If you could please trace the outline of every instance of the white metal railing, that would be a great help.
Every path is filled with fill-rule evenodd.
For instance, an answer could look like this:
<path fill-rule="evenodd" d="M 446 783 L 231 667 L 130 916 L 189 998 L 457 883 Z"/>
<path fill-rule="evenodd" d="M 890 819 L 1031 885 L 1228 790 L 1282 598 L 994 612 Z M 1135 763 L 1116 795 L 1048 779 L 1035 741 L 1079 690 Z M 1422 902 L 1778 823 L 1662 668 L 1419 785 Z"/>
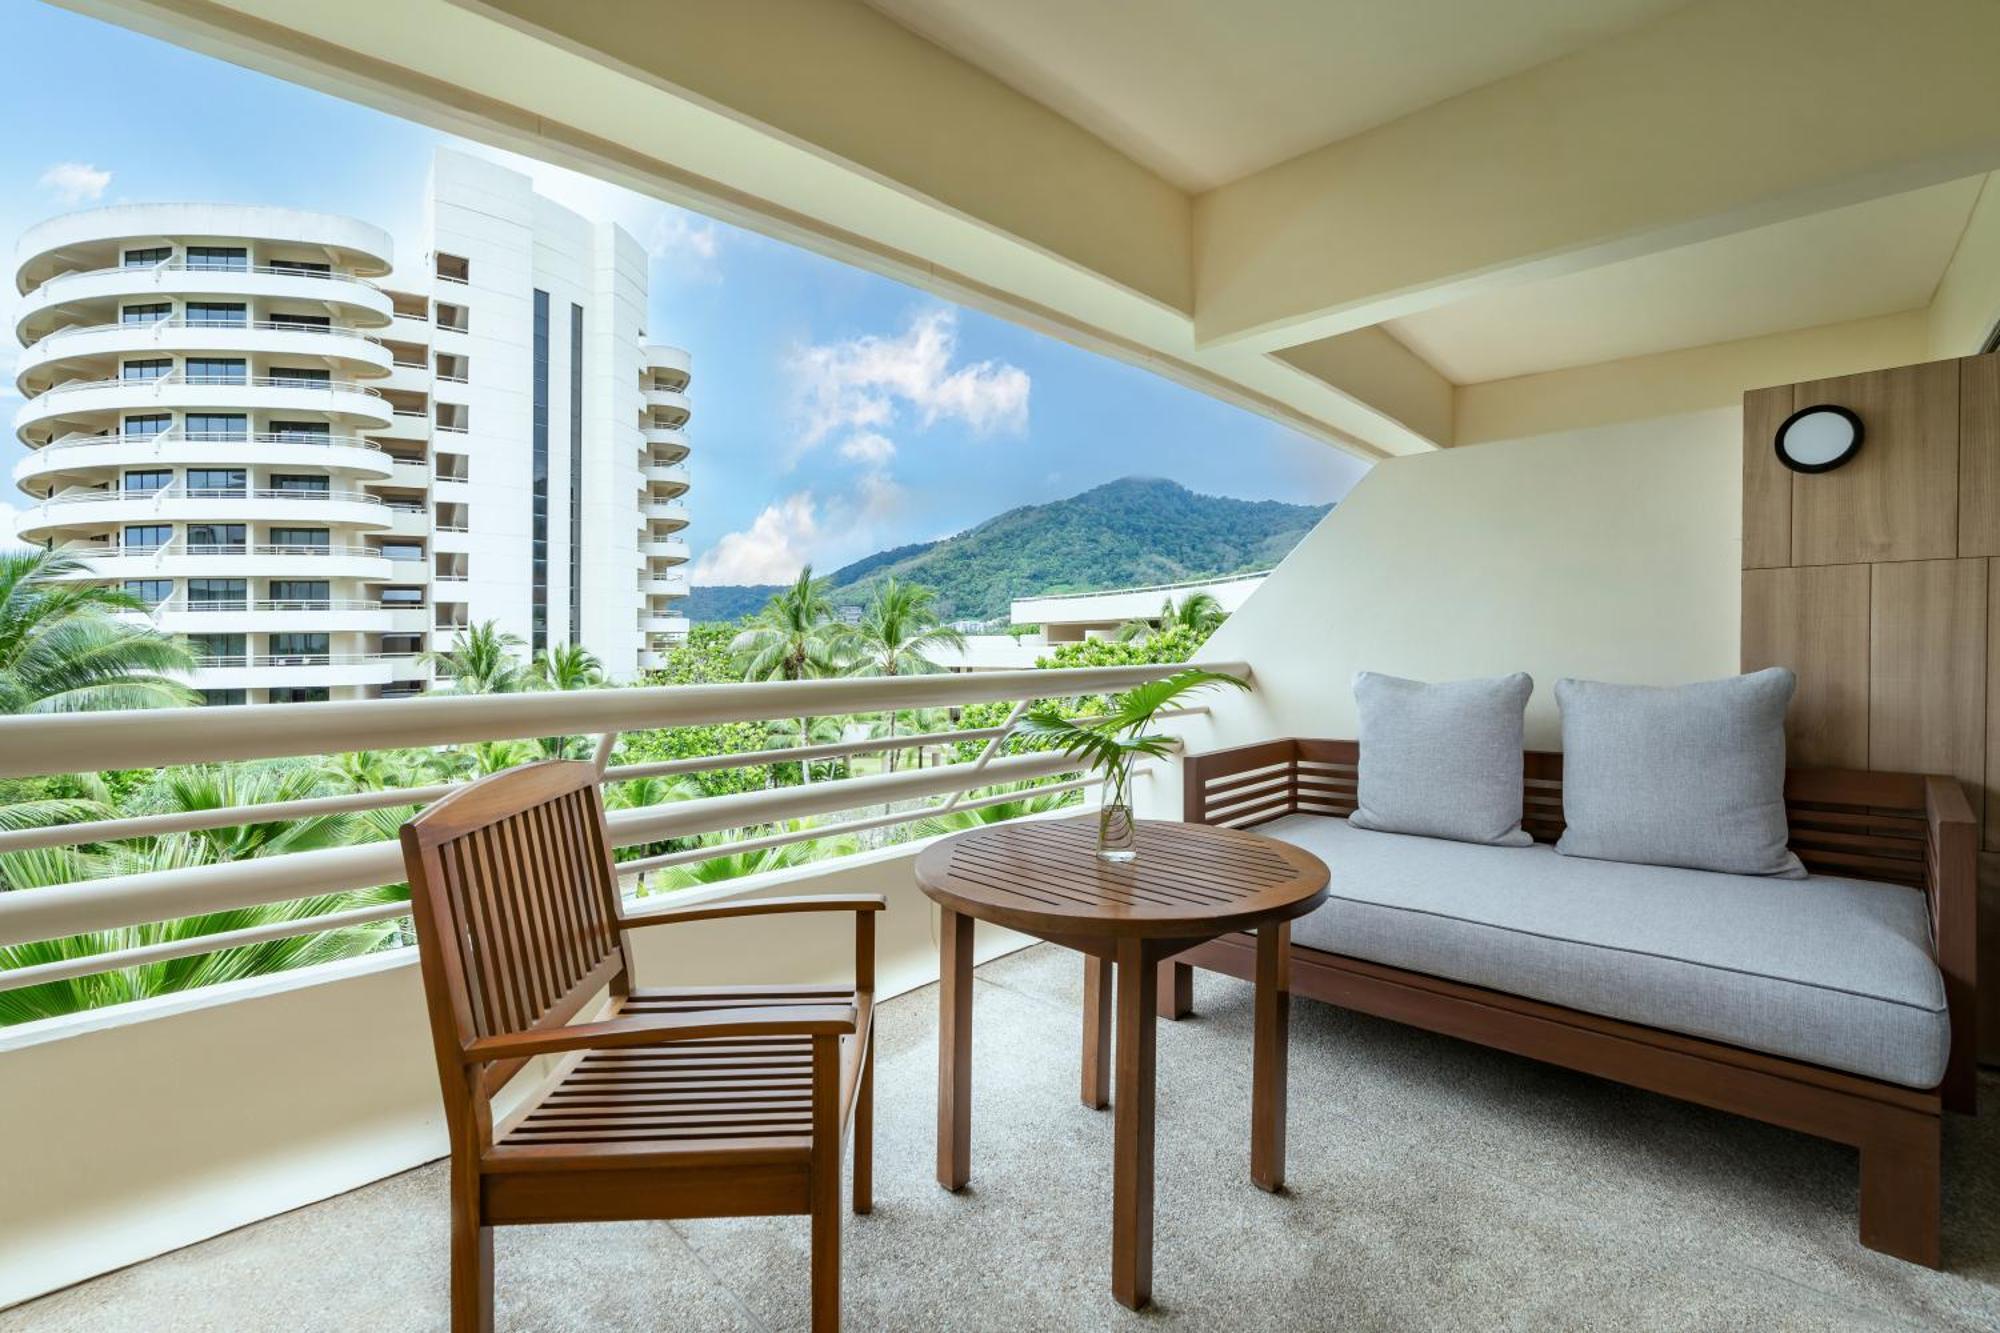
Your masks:
<path fill-rule="evenodd" d="M 252 667 L 267 668 L 312 667 L 335 665 L 362 665 L 376 662 L 414 660 L 419 654 L 408 652 L 340 653 L 320 652 L 278 653 L 261 655 L 245 653 L 196 655 L 193 665 L 198 668 L 231 668 Z"/>
<path fill-rule="evenodd" d="M 308 389 L 357 394 L 378 398 L 382 396 L 378 390 L 351 380 L 318 379 L 289 376 L 260 376 L 225 374 L 188 376 L 184 371 L 176 370 L 158 376 L 124 376 L 91 380 L 75 380 L 58 383 L 35 396 L 35 400 L 81 391 L 119 387 L 156 389 L 166 387 L 234 387 Z"/>
<path fill-rule="evenodd" d="M 169 273 L 212 273 L 278 276 L 351 283 L 373 291 L 381 290 L 376 284 L 346 269 L 330 268 L 323 270 L 305 269 L 283 264 L 232 264 L 227 262 L 191 263 L 182 258 L 171 258 L 152 265 L 116 265 L 87 270 L 74 270 L 52 276 L 37 287 L 31 295 L 39 295 L 69 282 L 115 274 L 139 277 Z"/>
<path fill-rule="evenodd" d="M 382 445 L 360 436 L 287 432 L 272 433 L 189 431 L 174 427 L 151 435 L 99 434 L 72 432 L 37 447 L 40 454 L 80 447 L 115 445 L 140 445 L 155 447 L 184 443 L 205 444 L 272 444 L 351 448 L 382 452 Z"/>
<path fill-rule="evenodd" d="M 332 501 L 380 506 L 385 503 L 379 495 L 358 491 L 317 491 L 277 488 L 189 487 L 177 482 L 150 489 L 86 490 L 65 491 L 40 501 L 35 508 L 44 509 L 71 504 L 110 501 L 166 501 L 173 500 L 236 501 L 259 500 L 297 501 Z"/>
<path fill-rule="evenodd" d="M 210 601 L 195 601 L 178 596 L 149 606 L 148 611 L 155 615 L 162 613 L 265 613 L 355 611 L 421 611 L 427 608 L 424 602 L 395 603 L 376 600 L 347 598 L 259 599 L 248 598 Z"/>
<path fill-rule="evenodd" d="M 555 736 L 595 736 L 593 761 L 604 783 L 984 741 L 975 761 L 609 811 L 611 842 L 622 848 L 738 830 L 771 830 L 620 863 L 621 875 L 799 842 L 885 828 L 1022 797 L 1018 790 L 968 797 L 976 789 L 1039 781 L 1036 793 L 1078 791 L 1095 783 L 1057 752 L 999 753 L 1033 700 L 1117 691 L 1176 673 L 1179 665 L 1134 666 L 319 703 L 0 717 L 0 779 L 108 769 L 138 769 Z M 394 885 L 405 878 L 399 845 L 381 842 L 118 875 L 0 895 L 0 947 Z M 614 746 L 623 731 L 946 707 L 1016 700 L 1005 723 L 991 726 L 612 766 Z M 0 831 L 0 853 L 84 845 L 408 806 L 434 801 L 461 784 L 441 783 Z M 407 915 L 400 901 L 0 972 L 1 991 Z M 881 811 L 801 829 L 794 821 L 877 809 Z M 1215 668 L 1248 675 L 1243 663 L 1216 663 Z"/>
<path fill-rule="evenodd" d="M 228 329 L 273 332 L 297 332 L 346 338 L 378 344 L 380 339 L 354 326 L 339 324 L 316 325 L 277 319 L 251 320 L 207 319 L 191 319 L 185 316 L 165 316 L 153 319 L 127 320 L 87 325 L 69 325 L 54 329 L 42 336 L 25 351 L 24 357 L 38 357 L 52 342 L 72 336 L 92 335 L 120 331 L 150 333 L 187 329 L 220 330 Z"/>

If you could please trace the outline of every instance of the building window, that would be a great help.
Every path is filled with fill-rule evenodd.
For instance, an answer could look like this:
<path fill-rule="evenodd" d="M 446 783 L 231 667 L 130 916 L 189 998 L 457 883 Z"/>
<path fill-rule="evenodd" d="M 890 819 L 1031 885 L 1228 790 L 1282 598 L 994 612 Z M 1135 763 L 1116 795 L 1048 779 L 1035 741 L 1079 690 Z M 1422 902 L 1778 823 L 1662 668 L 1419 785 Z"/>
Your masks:
<path fill-rule="evenodd" d="M 423 589 L 413 587 L 386 587 L 380 591 L 380 601 L 385 606 L 421 606 L 423 599 Z"/>
<path fill-rule="evenodd" d="M 273 272 L 322 277 L 331 275 L 332 269 L 330 264 L 324 262 L 283 259 L 272 259 L 267 266 Z"/>
<path fill-rule="evenodd" d="M 206 497 L 240 497 L 246 493 L 246 472 L 242 469 L 190 468 L 187 472 L 187 487 L 190 494 Z"/>
<path fill-rule="evenodd" d="M 200 666 L 247 666 L 247 638 L 241 633 L 225 634 L 197 634 L 189 636 L 189 646 L 196 656 Z"/>
<path fill-rule="evenodd" d="M 469 310 L 463 306 L 438 301 L 435 307 L 435 320 L 438 327 L 446 331 L 465 332 L 469 330 Z"/>
<path fill-rule="evenodd" d="M 273 688 L 269 691 L 268 698 L 270 703 L 303 703 L 328 701 L 330 697 L 329 687 L 287 687 Z"/>
<path fill-rule="evenodd" d="M 129 438 L 148 438 L 164 433 L 170 429 L 172 424 L 170 415 L 162 413 L 126 416 L 122 421 L 122 434 Z"/>
<path fill-rule="evenodd" d="M 269 424 L 269 432 L 277 440 L 295 442 L 306 442 L 323 441 L 330 438 L 331 432 L 330 424 L 325 422 L 274 421 Z"/>
<path fill-rule="evenodd" d="M 242 579 L 194 578 L 188 581 L 188 598 L 190 606 L 201 609 L 216 610 L 244 610 L 247 604 L 247 581 Z"/>
<path fill-rule="evenodd" d="M 305 610 L 330 610 L 330 582 L 323 580 L 272 580 L 269 587 L 271 601 L 282 604 L 278 609 Z"/>
<path fill-rule="evenodd" d="M 549 413 L 550 298 L 548 292 L 537 289 L 533 292 L 531 460 L 531 652 L 542 653 L 548 646 L 547 588 L 549 475 L 548 471 Z"/>
<path fill-rule="evenodd" d="M 172 580 L 163 579 L 142 579 L 138 580 L 126 580 L 124 584 L 124 592 L 149 607 L 156 607 L 170 598 L 173 588 Z"/>
<path fill-rule="evenodd" d="M 149 495 L 164 489 L 172 483 L 172 474 L 170 470 L 127 471 L 123 475 L 123 492 L 128 495 Z"/>
<path fill-rule="evenodd" d="M 173 538 L 171 525 L 155 524 L 151 525 L 127 525 L 123 530 L 122 549 L 129 552 L 142 552 L 156 550 L 165 545 Z"/>
<path fill-rule="evenodd" d="M 121 367 L 121 379 L 129 381 L 146 381 L 162 379 L 171 373 L 173 364 L 170 358 L 151 358 L 125 361 Z"/>
<path fill-rule="evenodd" d="M 244 414 L 226 413 L 190 413 L 184 418 L 186 437 L 191 441 L 208 442 L 241 441 L 247 439 L 247 418 Z"/>
<path fill-rule="evenodd" d="M 188 525 L 187 538 L 190 547 L 203 548 L 214 554 L 241 553 L 245 550 L 246 528 L 244 524 L 220 523 L 193 523 Z"/>
<path fill-rule="evenodd" d="M 571 311 L 570 343 L 569 464 L 569 517 L 570 529 L 569 572 L 569 640 L 572 644 L 581 643 L 582 542 L 583 396 L 584 311 L 581 305 L 572 303 Z"/>
<path fill-rule="evenodd" d="M 424 557 L 423 547 L 418 544 L 388 542 L 380 547 L 381 554 L 387 559 L 394 561 L 421 561 Z"/>
<path fill-rule="evenodd" d="M 235 706 L 247 704 L 247 691 L 240 688 L 234 689 L 205 689 L 200 691 L 203 706 Z"/>
<path fill-rule="evenodd" d="M 323 368 L 272 367 L 268 375 L 273 384 L 289 386 L 324 387 L 331 383 L 330 371 Z"/>
<path fill-rule="evenodd" d="M 120 319 L 121 324 L 130 325 L 148 325 L 170 318 L 172 314 L 172 305 L 166 302 L 127 305 L 121 308 Z"/>
<path fill-rule="evenodd" d="M 240 358 L 188 357 L 185 364 L 187 383 L 214 385 L 218 384 L 239 385 L 247 383 L 246 361 Z"/>
<path fill-rule="evenodd" d="M 189 301 L 186 305 L 186 324 L 191 327 L 244 327 L 247 323 L 247 306 L 243 303 L 229 303 L 198 301 Z"/>
<path fill-rule="evenodd" d="M 329 654 L 330 636 L 325 633 L 294 632 L 269 635 L 270 653 L 273 658 L 286 659 L 317 659 L 323 662 Z"/>
<path fill-rule="evenodd" d="M 435 255 L 435 268 L 436 276 L 444 280 L 461 284 L 469 282 L 469 262 L 466 258 L 440 252 Z"/>
<path fill-rule="evenodd" d="M 127 250 L 123 252 L 122 266 L 129 268 L 149 268 L 165 262 L 171 257 L 171 247 L 161 246 Z"/>
<path fill-rule="evenodd" d="M 308 548 L 324 550 L 330 547 L 330 531 L 325 528 L 273 527 L 270 533 L 271 544 L 278 546 Z"/>
<path fill-rule="evenodd" d="M 187 247 L 187 267 L 192 270 L 219 271 L 248 271 L 248 250 L 242 247 L 192 246 Z"/>
<path fill-rule="evenodd" d="M 469 429 L 469 409 L 466 405 L 440 402 L 435 405 L 435 421 L 439 430 L 465 434 Z"/>
<path fill-rule="evenodd" d="M 270 478 L 270 487 L 273 491 L 289 494 L 325 496 L 330 493 L 330 478 L 324 475 L 304 474 L 273 474 Z"/>
<path fill-rule="evenodd" d="M 298 314 L 287 312 L 275 312 L 269 315 L 269 321 L 272 325 L 285 328 L 295 328 L 313 330 L 330 328 L 331 322 L 330 317 L 323 315 Z"/>

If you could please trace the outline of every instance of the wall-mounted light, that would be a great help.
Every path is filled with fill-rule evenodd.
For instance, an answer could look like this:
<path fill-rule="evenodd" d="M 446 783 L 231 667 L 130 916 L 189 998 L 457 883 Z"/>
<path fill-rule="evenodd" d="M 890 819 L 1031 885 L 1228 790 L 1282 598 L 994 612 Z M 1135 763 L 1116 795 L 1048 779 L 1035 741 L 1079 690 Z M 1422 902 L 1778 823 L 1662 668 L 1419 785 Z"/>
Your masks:
<path fill-rule="evenodd" d="M 1863 426 L 1860 418 L 1850 409 L 1836 405 L 1822 404 L 1802 408 L 1787 418 L 1777 430 L 1774 442 L 1777 457 L 1788 469 L 1803 473 L 1820 473 L 1830 471 L 1848 462 L 1858 451 L 1863 441 Z"/>

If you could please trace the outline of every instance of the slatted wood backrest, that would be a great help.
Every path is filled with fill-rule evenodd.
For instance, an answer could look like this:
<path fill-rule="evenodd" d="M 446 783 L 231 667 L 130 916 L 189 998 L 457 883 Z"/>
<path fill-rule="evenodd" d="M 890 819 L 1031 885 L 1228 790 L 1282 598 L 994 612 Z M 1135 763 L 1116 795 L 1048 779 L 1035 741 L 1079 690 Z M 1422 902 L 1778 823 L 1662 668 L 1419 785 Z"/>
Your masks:
<path fill-rule="evenodd" d="M 1928 836 L 1923 779 L 1918 775 L 1831 769 L 1790 769 L 1787 774 L 1786 796 L 1791 848 L 1809 869 L 1824 873 L 1925 887 L 1929 862 L 1936 854 Z M 1355 809 L 1358 745 L 1354 740 L 1284 739 L 1188 759 L 1184 774 L 1185 819 L 1247 829 L 1294 812 L 1343 817 Z M 1530 750 L 1524 754 L 1523 827 L 1539 842 L 1554 842 L 1564 830 L 1561 753 Z"/>
<path fill-rule="evenodd" d="M 429 1009 L 448 1099 L 463 1045 L 474 1038 L 561 1026 L 608 985 L 621 992 L 626 982 L 615 875 L 593 766 L 557 761 L 524 766 L 482 779 L 432 805 L 401 830 Z M 519 1061 L 488 1066 L 477 1088 L 490 1093 L 520 1069 Z"/>

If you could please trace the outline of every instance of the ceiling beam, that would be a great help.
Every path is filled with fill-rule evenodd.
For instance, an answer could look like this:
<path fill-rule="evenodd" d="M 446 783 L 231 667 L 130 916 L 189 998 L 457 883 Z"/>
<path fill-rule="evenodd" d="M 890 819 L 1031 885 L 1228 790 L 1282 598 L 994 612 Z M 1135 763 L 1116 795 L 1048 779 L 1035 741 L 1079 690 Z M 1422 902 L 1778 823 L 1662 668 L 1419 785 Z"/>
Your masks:
<path fill-rule="evenodd" d="M 1568 272 L 2000 167 L 2000 86 L 1991 57 L 2000 47 L 2000 4 L 1977 0 L 1703 0 L 1645 26 L 1211 191 L 1195 202 L 1196 337 L 1205 351 L 1231 344 L 1267 351 L 1345 333 L 1507 283 Z"/>

